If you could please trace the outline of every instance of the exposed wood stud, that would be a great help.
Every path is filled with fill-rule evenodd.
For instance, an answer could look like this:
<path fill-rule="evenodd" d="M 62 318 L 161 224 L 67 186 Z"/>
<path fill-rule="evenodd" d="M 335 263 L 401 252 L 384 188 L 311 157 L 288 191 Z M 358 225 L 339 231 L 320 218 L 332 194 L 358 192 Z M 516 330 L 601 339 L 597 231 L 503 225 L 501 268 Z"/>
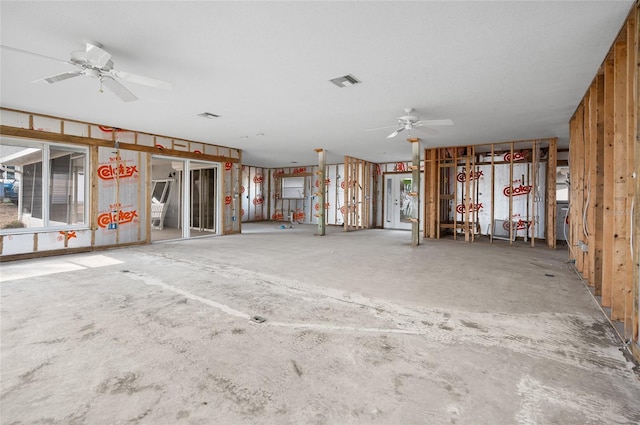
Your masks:
<path fill-rule="evenodd" d="M 509 244 L 512 245 L 514 237 L 513 220 L 513 192 L 514 166 L 513 162 L 514 156 L 514 143 L 510 141 L 510 149 L 509 172 L 509 186 L 512 190 L 509 190 L 509 205 L 508 210 L 509 232 Z"/>
<path fill-rule="evenodd" d="M 597 297 L 602 295 L 603 278 L 604 216 L 604 148 L 605 144 L 604 131 L 604 75 L 599 75 L 595 77 L 596 97 L 596 142 L 595 187 L 594 213 L 595 217 L 594 224 L 595 242 L 594 265 L 594 293 Z"/>
<path fill-rule="evenodd" d="M 626 257 L 628 248 L 627 229 L 627 196 L 628 192 L 627 183 L 627 139 L 628 135 L 626 90 L 627 80 L 627 53 L 626 38 L 624 37 L 614 44 L 614 94 L 613 111 L 614 115 L 613 130 L 613 161 L 614 165 L 613 172 L 613 222 L 614 226 L 612 291 L 611 300 L 611 320 L 626 322 L 627 318 L 625 309 L 626 297 L 632 295 L 626 293 L 626 284 L 627 272 Z"/>
<path fill-rule="evenodd" d="M 614 237 L 613 190 L 614 180 L 614 154 L 613 149 L 614 131 L 613 127 L 614 117 L 614 65 L 613 58 L 611 55 L 604 64 L 604 148 L 603 215 L 603 241 L 602 290 L 602 305 L 606 307 L 611 307 L 613 267 Z"/>
<path fill-rule="evenodd" d="M 490 225 L 491 231 L 490 238 L 490 242 L 493 243 L 493 236 L 495 232 L 494 225 L 495 227 L 495 168 L 494 159 L 495 153 L 495 149 L 494 144 L 491 144 L 491 200 L 490 221 Z"/>

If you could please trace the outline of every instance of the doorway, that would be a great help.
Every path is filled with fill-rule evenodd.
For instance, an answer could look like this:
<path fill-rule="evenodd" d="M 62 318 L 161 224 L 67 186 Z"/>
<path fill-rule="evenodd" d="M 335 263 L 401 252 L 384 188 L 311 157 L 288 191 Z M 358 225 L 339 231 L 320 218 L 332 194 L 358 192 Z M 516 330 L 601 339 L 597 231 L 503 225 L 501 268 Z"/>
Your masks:
<path fill-rule="evenodd" d="M 190 211 L 190 227 L 192 231 L 197 233 L 216 232 L 216 202 L 217 198 L 216 193 L 216 169 L 208 164 L 192 163 L 190 173 L 191 206 Z"/>
<path fill-rule="evenodd" d="M 413 217 L 414 209 L 419 207 L 414 204 L 414 198 L 409 195 L 413 190 L 412 177 L 412 173 L 396 173 L 392 174 L 386 174 L 384 179 L 385 187 L 384 228 L 392 229 L 411 230 L 412 224 L 410 219 Z"/>
<path fill-rule="evenodd" d="M 151 241 L 155 242 L 164 240 L 185 239 L 216 234 L 220 227 L 218 205 L 220 204 L 219 195 L 221 188 L 217 163 L 187 160 L 167 157 L 153 156 L 152 161 L 151 226 Z"/>

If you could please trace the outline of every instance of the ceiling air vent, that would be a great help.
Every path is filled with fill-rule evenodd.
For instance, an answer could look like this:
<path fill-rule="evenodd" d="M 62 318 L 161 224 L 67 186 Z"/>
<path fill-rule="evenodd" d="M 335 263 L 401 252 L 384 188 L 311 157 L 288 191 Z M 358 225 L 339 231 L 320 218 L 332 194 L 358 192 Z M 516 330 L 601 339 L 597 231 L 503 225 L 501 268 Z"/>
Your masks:
<path fill-rule="evenodd" d="M 221 116 L 211 113 L 207 112 L 203 112 L 203 113 L 198 114 L 198 116 L 209 119 L 214 119 L 219 117 Z"/>
<path fill-rule="evenodd" d="M 334 78 L 328 81 L 341 88 L 351 86 L 360 83 L 360 81 L 353 76 L 349 74 L 341 77 Z"/>

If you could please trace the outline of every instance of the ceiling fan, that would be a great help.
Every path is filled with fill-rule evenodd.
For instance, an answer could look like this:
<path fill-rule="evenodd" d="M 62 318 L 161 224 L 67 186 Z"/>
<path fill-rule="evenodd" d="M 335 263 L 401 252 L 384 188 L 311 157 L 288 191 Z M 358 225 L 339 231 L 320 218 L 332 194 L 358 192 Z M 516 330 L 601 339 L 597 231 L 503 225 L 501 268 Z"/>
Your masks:
<path fill-rule="evenodd" d="M 122 84 L 119 80 L 167 90 L 173 88 L 171 83 L 114 69 L 114 65 L 111 54 L 104 50 L 100 43 L 92 42 L 86 42 L 85 50 L 71 52 L 69 61 L 63 60 L 8 46 L 2 45 L 3 49 L 9 50 L 32 55 L 72 65 L 79 69 L 32 81 L 36 83 L 43 82 L 51 84 L 80 76 L 84 76 L 99 79 L 101 93 L 104 86 L 125 102 L 136 101 L 138 98 Z"/>
<path fill-rule="evenodd" d="M 453 121 L 449 119 L 429 120 L 422 120 L 417 116 L 412 114 L 414 108 L 405 108 L 404 111 L 405 115 L 398 117 L 398 124 L 395 126 L 388 126 L 371 129 L 368 131 L 391 128 L 395 128 L 397 129 L 386 137 L 388 138 L 392 138 L 396 136 L 401 132 L 405 130 L 410 131 L 415 128 L 421 127 L 429 128 L 433 133 L 437 133 L 437 131 L 428 127 L 434 126 L 453 126 Z"/>

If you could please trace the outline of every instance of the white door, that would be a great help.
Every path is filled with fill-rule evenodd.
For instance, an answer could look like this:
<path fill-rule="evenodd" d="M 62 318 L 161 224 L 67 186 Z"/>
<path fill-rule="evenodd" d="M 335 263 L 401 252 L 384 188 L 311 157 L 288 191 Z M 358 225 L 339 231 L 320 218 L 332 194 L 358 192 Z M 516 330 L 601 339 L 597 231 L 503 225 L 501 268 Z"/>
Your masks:
<path fill-rule="evenodd" d="M 412 197 L 409 195 L 412 190 L 412 173 L 401 173 L 399 174 L 385 174 L 385 185 L 384 228 L 395 229 L 402 229 L 411 230 L 412 224 L 410 220 L 413 216 L 413 209 L 418 207 L 414 203 Z"/>

